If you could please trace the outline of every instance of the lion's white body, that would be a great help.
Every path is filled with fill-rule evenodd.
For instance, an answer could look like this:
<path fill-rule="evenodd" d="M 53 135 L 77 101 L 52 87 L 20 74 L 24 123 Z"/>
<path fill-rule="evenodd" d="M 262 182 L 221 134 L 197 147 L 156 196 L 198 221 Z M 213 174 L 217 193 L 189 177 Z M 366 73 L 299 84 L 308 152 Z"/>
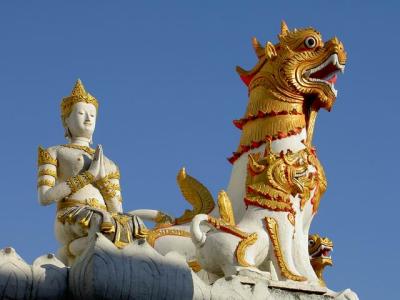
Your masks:
<path fill-rule="evenodd" d="M 308 253 L 299 249 L 308 249 L 308 233 L 312 218 L 312 206 L 308 200 L 304 209 L 300 212 L 299 199 L 290 197 L 296 211 L 296 227 L 294 228 L 288 221 L 286 212 L 275 212 L 251 206 L 247 208 L 243 200 L 246 192 L 246 178 L 247 174 L 248 154 L 253 153 L 263 153 L 266 145 L 262 145 L 243 154 L 233 165 L 227 193 L 231 201 L 237 223 L 237 227 L 245 232 L 251 233 L 256 232 L 259 237 L 256 243 L 248 248 L 246 252 L 246 260 L 250 263 L 261 268 L 268 267 L 266 260 L 270 256 L 271 252 L 269 237 L 264 225 L 264 218 L 268 216 L 276 219 L 279 224 L 279 237 L 284 257 L 290 270 L 297 274 L 305 276 L 312 282 L 319 282 L 309 262 Z M 163 255 L 173 251 L 177 252 L 186 257 L 187 261 L 197 260 L 207 271 L 221 275 L 235 274 L 237 263 L 234 253 L 240 239 L 230 234 L 211 230 L 207 235 L 206 242 L 197 249 L 189 237 L 166 235 L 160 237 L 155 241 L 154 248 Z M 306 131 L 304 128 L 299 134 L 273 141 L 271 145 L 274 153 L 290 150 L 295 152 L 305 148 L 303 141 L 306 137 Z M 204 231 L 210 230 L 208 226 L 202 224 L 200 228 L 193 228 L 192 234 L 202 235 Z M 176 229 L 190 232 L 190 224 L 168 227 L 168 229 Z M 217 207 L 209 214 L 215 217 L 220 216 Z M 203 215 L 198 215 L 194 221 L 201 220 Z M 280 280 L 286 279 L 280 276 Z"/>
<path fill-rule="evenodd" d="M 246 208 L 243 201 L 245 194 L 245 182 L 247 174 L 248 152 L 242 155 L 234 165 L 229 186 L 227 191 L 229 195 L 237 217 L 237 228 L 247 233 L 257 233 L 258 238 L 255 244 L 248 247 L 245 258 L 249 264 L 263 271 L 270 271 L 268 260 L 272 262 L 275 269 L 279 271 L 279 266 L 273 254 L 273 249 L 265 225 L 265 218 L 270 217 L 275 219 L 279 225 L 278 236 L 282 250 L 283 256 L 289 270 L 295 274 L 306 277 L 309 283 L 318 284 L 318 279 L 309 261 L 308 246 L 308 234 L 313 215 L 312 201 L 308 201 L 301 211 L 298 197 L 290 197 L 296 213 L 296 220 L 295 227 L 288 221 L 287 212 L 276 212 L 253 206 Z M 204 269 L 210 272 L 219 274 L 224 273 L 225 276 L 235 274 L 240 267 L 235 256 L 235 250 L 241 239 L 230 234 L 212 229 L 206 233 L 199 225 L 208 223 L 206 215 L 197 215 L 193 220 L 191 229 L 193 238 L 197 245 L 197 258 Z M 302 141 L 306 135 L 305 129 L 300 134 L 272 142 L 272 149 L 275 154 L 289 150 L 296 152 L 305 148 Z M 265 145 L 251 151 L 253 153 L 264 153 Z M 278 272 L 278 280 L 288 280 Z M 316 172 L 311 166 L 309 172 Z"/>

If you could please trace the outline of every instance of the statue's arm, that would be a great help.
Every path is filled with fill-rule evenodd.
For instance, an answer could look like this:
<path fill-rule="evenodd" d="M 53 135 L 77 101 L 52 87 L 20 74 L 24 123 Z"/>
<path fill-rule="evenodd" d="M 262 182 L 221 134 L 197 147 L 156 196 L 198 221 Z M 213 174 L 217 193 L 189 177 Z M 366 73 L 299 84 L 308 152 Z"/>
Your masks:
<path fill-rule="evenodd" d="M 107 204 L 108 211 L 112 213 L 123 213 L 122 204 L 122 197 L 120 185 L 120 173 L 118 167 L 114 165 L 110 160 L 106 164 L 106 169 L 108 169 L 108 174 L 103 178 L 95 182 L 95 184 L 99 189 L 103 197 Z"/>
<path fill-rule="evenodd" d="M 57 159 L 57 152 L 53 149 L 44 149 L 39 146 L 38 161 L 38 182 L 37 186 L 38 190 L 38 197 L 40 205 L 48 205 L 61 200 L 88 184 L 94 181 L 94 177 L 88 172 L 72 177 L 65 181 L 57 181 L 57 168 L 58 164 Z"/>
<path fill-rule="evenodd" d="M 136 209 L 138 210 L 133 210 L 128 212 L 127 214 L 134 215 L 138 216 L 139 217 L 144 220 L 155 222 L 156 224 L 165 223 L 169 223 L 173 224 L 175 220 L 174 218 L 167 214 L 163 212 L 158 210 L 146 209 Z"/>

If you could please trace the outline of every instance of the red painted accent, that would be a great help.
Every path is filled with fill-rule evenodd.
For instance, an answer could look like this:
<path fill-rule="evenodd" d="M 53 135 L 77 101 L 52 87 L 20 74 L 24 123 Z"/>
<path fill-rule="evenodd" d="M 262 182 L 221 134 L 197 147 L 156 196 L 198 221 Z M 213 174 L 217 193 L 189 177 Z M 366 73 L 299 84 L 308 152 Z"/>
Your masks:
<path fill-rule="evenodd" d="M 284 138 L 288 136 L 288 133 L 280 132 L 279 130 L 278 134 L 278 138 L 280 139 Z"/>
<path fill-rule="evenodd" d="M 249 146 L 241 145 L 241 153 L 244 153 L 250 150 L 252 148 Z"/>
<path fill-rule="evenodd" d="M 261 145 L 262 145 L 263 142 L 261 141 L 257 142 L 253 141 L 252 143 L 251 141 L 251 147 L 250 145 L 251 149 L 257 148 Z"/>
<path fill-rule="evenodd" d="M 236 158 L 232 157 L 227 158 L 227 159 L 232 165 L 236 160 Z"/>
<path fill-rule="evenodd" d="M 265 136 L 264 140 L 258 141 L 252 141 L 250 145 L 251 146 L 245 145 L 240 145 L 241 149 L 239 152 L 233 152 L 233 154 L 231 157 L 227 158 L 230 163 L 233 164 L 237 159 L 241 157 L 242 154 L 252 149 L 257 148 L 266 142 L 266 140 L 272 141 L 277 140 L 297 134 L 301 132 L 303 128 L 299 127 L 298 127 L 293 130 L 290 130 L 288 133 L 278 132 L 278 134 L 271 137 L 270 135 Z M 315 156 L 315 148 L 310 149 Z"/>
<path fill-rule="evenodd" d="M 254 78 L 255 74 L 251 74 L 253 75 L 242 75 L 240 76 L 241 80 L 245 83 L 246 86 L 249 86 L 250 83 L 253 78 Z"/>
<path fill-rule="evenodd" d="M 291 112 L 285 111 L 281 111 L 277 112 L 273 111 L 267 112 L 260 111 L 255 115 L 250 115 L 247 117 L 240 119 L 232 121 L 234 125 L 242 131 L 243 127 L 247 122 L 255 120 L 264 118 L 271 117 L 286 115 L 302 115 L 302 112 L 297 112 L 294 108 Z"/>
<path fill-rule="evenodd" d="M 243 126 L 243 122 L 240 120 L 233 120 L 233 124 L 239 129 L 242 130 Z"/>

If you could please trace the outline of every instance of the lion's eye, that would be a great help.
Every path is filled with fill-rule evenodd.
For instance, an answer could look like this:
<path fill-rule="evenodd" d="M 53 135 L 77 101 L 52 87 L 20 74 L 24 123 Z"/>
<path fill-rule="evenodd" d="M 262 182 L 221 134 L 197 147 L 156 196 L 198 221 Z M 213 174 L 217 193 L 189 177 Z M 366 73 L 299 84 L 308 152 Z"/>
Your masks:
<path fill-rule="evenodd" d="M 304 42 L 305 46 L 310 49 L 314 48 L 317 44 L 317 40 L 313 37 L 307 37 Z"/>
<path fill-rule="evenodd" d="M 309 240 L 309 246 L 313 246 L 315 244 L 314 240 Z"/>

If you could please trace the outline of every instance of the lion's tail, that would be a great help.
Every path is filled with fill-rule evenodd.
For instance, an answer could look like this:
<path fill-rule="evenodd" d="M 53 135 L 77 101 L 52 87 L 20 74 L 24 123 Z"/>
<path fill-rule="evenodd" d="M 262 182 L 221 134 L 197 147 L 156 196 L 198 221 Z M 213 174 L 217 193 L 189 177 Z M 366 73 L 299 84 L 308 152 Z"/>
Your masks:
<path fill-rule="evenodd" d="M 207 220 L 209 219 L 208 215 L 202 214 L 198 214 L 193 218 L 190 229 L 191 233 L 191 236 L 192 240 L 196 247 L 200 247 L 204 245 L 205 242 L 207 237 L 205 232 L 203 232 L 201 227 L 202 223 L 207 223 L 205 224 L 210 225 Z"/>

